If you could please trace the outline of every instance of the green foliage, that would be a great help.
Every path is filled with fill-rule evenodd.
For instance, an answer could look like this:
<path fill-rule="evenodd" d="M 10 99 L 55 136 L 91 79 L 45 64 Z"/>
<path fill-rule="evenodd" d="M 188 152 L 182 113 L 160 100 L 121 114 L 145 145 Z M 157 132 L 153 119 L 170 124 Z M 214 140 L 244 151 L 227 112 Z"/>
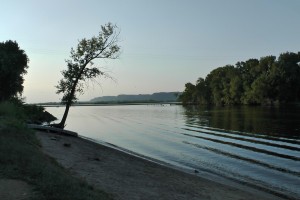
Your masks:
<path fill-rule="evenodd" d="M 195 85 L 194 85 L 191 83 L 186 83 L 185 85 L 185 89 L 183 93 L 179 96 L 179 100 L 186 103 L 187 104 L 192 104 L 196 102 L 195 93 L 196 89 Z"/>
<path fill-rule="evenodd" d="M 257 59 L 250 59 L 244 62 L 238 62 L 235 66 L 229 65 L 222 67 L 220 67 L 210 72 L 205 79 L 200 78 L 195 85 L 187 82 L 185 90 L 180 97 L 180 100 L 185 104 L 203 104 L 226 105 L 251 104 L 263 104 L 286 103 L 299 101 L 300 95 L 300 52 L 296 53 L 287 52 L 281 54 L 277 60 L 275 56 L 268 56 Z"/>
<path fill-rule="evenodd" d="M 27 56 L 23 50 L 21 50 L 16 42 L 10 40 L 8 41 L 0 43 L 0 101 L 7 100 L 18 95 L 21 95 L 23 91 L 23 83 L 24 81 L 23 74 L 24 76 L 27 72 L 28 65 L 27 67 L 28 60 Z"/>
<path fill-rule="evenodd" d="M 26 104 L 28 105 L 23 105 L 23 109 L 26 116 L 26 119 L 27 123 L 32 123 L 36 124 L 49 123 L 57 119 L 57 118 L 53 116 L 53 115 L 46 111 L 45 112 L 45 108 L 40 106 L 34 105 L 30 105 Z"/>
<path fill-rule="evenodd" d="M 25 120 L 25 114 L 22 109 L 21 106 L 15 104 L 11 102 L 7 102 L 1 102 L 0 105 L 0 116 L 1 118 L 5 117 L 5 118 L 21 120 L 21 121 Z"/>
<path fill-rule="evenodd" d="M 52 121 L 56 120 L 56 118 L 45 110 L 43 107 L 35 105 L 28 105 L 18 102 L 14 101 L 12 102 L 10 101 L 0 102 L 0 118 L 3 117 L 7 118 L 10 121 L 16 120 L 25 123 L 34 123 L 36 124 L 49 123 Z"/>

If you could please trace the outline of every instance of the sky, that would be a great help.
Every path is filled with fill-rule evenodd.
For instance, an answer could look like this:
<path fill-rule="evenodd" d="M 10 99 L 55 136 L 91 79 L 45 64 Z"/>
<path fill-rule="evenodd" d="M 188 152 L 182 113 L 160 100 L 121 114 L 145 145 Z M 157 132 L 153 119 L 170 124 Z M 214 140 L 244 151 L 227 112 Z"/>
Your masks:
<path fill-rule="evenodd" d="M 199 77 L 205 78 L 207 74 L 215 68 L 238 62 L 270 55 L 278 56 L 285 52 L 300 52 L 300 0 L 112 0 L 108 1 L 96 0 L 28 0 L 24 1 L 18 0 L 1 1 L 0 24 L 0 42 L 11 40 L 17 41 L 21 49 L 25 51 L 29 59 L 28 72 L 25 76 L 24 91 L 23 95 L 28 103 L 57 102 L 61 100 L 61 95 L 57 95 L 55 86 L 62 77 L 60 72 L 66 68 L 65 60 L 69 58 L 71 48 L 76 47 L 80 39 L 89 38 L 99 33 L 101 26 L 109 22 L 117 25 L 120 30 L 120 38 L 121 54 L 118 60 L 99 60 L 94 63 L 114 78 L 112 79 L 98 79 L 100 85 L 91 83 L 79 100 L 86 101 L 99 96 L 106 96 L 122 94 L 148 94 L 156 92 L 164 92 L 183 91 L 185 83 L 190 82 L 194 84 Z"/>

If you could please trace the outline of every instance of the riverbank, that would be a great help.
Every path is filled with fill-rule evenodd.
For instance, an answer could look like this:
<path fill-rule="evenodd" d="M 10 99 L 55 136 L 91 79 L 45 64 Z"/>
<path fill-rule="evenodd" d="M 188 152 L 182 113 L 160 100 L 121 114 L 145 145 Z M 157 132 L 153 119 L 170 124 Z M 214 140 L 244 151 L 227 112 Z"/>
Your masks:
<path fill-rule="evenodd" d="M 95 188 L 103 190 L 112 195 L 114 199 L 146 199 L 239 199 L 281 199 L 269 193 L 244 186 L 230 186 L 200 177 L 163 166 L 157 164 L 125 153 L 81 138 L 71 137 L 42 132 L 36 132 L 36 136 L 41 142 L 43 152 L 54 158 L 57 162 L 70 171 L 73 175 L 86 181 Z"/>
<path fill-rule="evenodd" d="M 82 200 L 107 199 L 111 199 L 110 196 L 102 191 L 95 189 L 90 185 L 89 185 L 82 179 L 74 177 L 70 172 L 62 167 L 53 159 L 46 155 L 42 151 L 41 144 L 35 136 L 35 133 L 31 130 L 27 129 L 24 124 L 16 119 L 5 119 L 0 117 L 0 199 L 11 200 L 19 199 L 28 200 L 43 200 L 58 199 L 71 200 L 78 199 Z"/>
<path fill-rule="evenodd" d="M 46 155 L 42 152 L 41 144 L 35 135 L 34 131 L 27 128 L 26 123 L 38 121 L 43 122 L 52 117 L 43 111 L 45 109 L 34 106 L 24 106 L 23 104 L 14 102 L 0 102 L 0 200 L 13 200 L 17 199 L 28 200 L 51 200 L 55 199 L 72 200 L 80 200 L 111 199 L 107 193 L 96 189 L 89 185 L 82 179 L 74 177 L 69 171 L 62 167 L 53 159 Z"/>

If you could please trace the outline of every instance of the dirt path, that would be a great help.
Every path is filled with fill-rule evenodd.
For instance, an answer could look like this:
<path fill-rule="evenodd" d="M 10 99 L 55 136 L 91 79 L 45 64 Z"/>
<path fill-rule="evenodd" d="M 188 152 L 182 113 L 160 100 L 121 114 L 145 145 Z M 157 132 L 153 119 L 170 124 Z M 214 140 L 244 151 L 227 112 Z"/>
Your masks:
<path fill-rule="evenodd" d="M 33 195 L 33 190 L 32 186 L 31 186 L 25 182 L 20 180 L 10 179 L 0 179 L 0 199 L 3 200 L 29 200 Z"/>
<path fill-rule="evenodd" d="M 126 200 L 130 199 L 135 200 L 141 199 L 145 200 L 160 199 L 190 199 L 218 199 L 227 200 L 237 199 L 241 200 L 256 199 L 269 199 L 275 200 L 280 198 L 261 191 L 244 187 L 233 187 L 188 174 L 153 163 L 92 142 L 79 138 L 55 135 L 50 133 L 41 132 L 37 132 L 37 136 L 41 141 L 44 152 L 57 160 L 63 166 L 68 169 L 76 176 L 83 178 L 89 183 L 112 194 L 115 199 Z"/>

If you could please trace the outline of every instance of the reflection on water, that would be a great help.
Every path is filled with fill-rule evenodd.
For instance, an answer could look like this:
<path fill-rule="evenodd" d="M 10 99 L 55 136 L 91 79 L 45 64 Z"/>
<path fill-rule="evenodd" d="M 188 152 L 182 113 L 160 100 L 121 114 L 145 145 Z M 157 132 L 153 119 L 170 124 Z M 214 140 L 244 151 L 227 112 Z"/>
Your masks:
<path fill-rule="evenodd" d="M 237 131 L 271 135 L 276 136 L 288 137 L 293 138 L 293 137 L 298 138 L 300 137 L 300 106 L 270 107 L 246 106 L 224 107 L 209 107 L 187 106 L 185 108 L 186 124 L 204 126 L 216 128 L 220 128 L 226 130 L 232 130 Z"/>
<path fill-rule="evenodd" d="M 212 174 L 233 179 L 275 191 L 282 194 L 292 197 L 300 198 L 299 184 L 300 180 L 300 113 L 299 107 L 251 107 L 247 106 L 235 107 L 185 107 L 165 104 L 167 105 L 103 106 L 72 107 L 67 122 L 67 128 L 76 131 L 83 136 L 113 144 L 121 148 L 147 157 L 165 162 L 190 171 L 197 169 L 201 175 Z M 58 117 L 62 116 L 64 108 L 46 108 L 49 112 Z"/>

